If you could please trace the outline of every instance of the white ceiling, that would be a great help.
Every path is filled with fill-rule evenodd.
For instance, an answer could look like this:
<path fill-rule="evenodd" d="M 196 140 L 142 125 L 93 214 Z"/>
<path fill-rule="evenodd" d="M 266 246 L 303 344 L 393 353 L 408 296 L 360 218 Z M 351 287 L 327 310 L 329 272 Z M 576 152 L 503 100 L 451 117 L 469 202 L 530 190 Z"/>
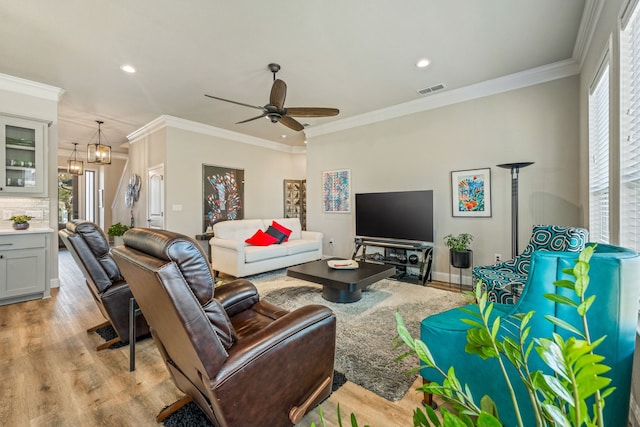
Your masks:
<path fill-rule="evenodd" d="M 285 106 L 338 107 L 341 113 L 337 117 L 299 120 L 314 127 L 428 96 L 415 91 L 441 83 L 449 90 L 573 58 L 575 45 L 580 38 L 582 14 L 594 0 L 347 0 L 272 0 L 268 1 L 172 0 L 120 0 L 98 1 L 74 0 L 25 0 L 4 2 L 0 8 L 0 72 L 65 89 L 59 108 L 59 147 L 68 148 L 73 141 L 87 143 L 96 130 L 95 119 L 104 120 L 103 130 L 114 149 L 126 141 L 126 136 L 164 113 L 273 141 L 298 146 L 304 145 L 304 134 L 263 119 L 243 124 L 234 123 L 261 114 L 256 110 L 203 97 L 206 93 L 257 106 L 267 104 L 272 80 L 267 64 L 275 61 L 283 67 L 277 75 L 289 85 Z M 433 61 L 427 69 L 418 69 L 414 63 L 423 56 Z M 133 75 L 124 74 L 119 67 L 127 62 L 139 70 Z"/>

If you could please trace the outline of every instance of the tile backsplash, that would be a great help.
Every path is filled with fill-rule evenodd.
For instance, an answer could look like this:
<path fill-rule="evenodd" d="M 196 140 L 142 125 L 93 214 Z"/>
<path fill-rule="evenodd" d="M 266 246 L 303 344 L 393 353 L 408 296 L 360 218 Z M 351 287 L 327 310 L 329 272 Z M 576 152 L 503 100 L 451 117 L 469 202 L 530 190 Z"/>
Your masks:
<path fill-rule="evenodd" d="M 8 218 L 17 215 L 28 215 L 34 218 L 28 222 L 35 227 L 45 227 L 49 226 L 49 206 L 50 200 L 47 198 L 18 198 L 0 197 L 0 230 L 11 229 L 13 224 Z"/>

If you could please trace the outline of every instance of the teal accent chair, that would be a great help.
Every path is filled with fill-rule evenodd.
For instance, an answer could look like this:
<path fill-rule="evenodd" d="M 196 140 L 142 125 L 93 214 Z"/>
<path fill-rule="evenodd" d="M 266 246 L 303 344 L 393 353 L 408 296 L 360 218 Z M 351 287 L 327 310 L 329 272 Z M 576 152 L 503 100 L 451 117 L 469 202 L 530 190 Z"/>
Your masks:
<path fill-rule="evenodd" d="M 588 231 L 583 228 L 553 225 L 534 225 L 529 243 L 521 254 L 510 260 L 495 265 L 475 267 L 472 271 L 472 280 L 474 284 L 481 280 L 483 284 L 483 289 L 487 291 L 489 301 L 507 304 L 514 304 L 521 292 L 526 282 L 529 273 L 532 254 L 536 251 L 556 251 L 579 252 L 583 250 L 588 239 Z"/>
<path fill-rule="evenodd" d="M 594 340 L 606 335 L 604 342 L 595 351 L 605 357 L 604 363 L 613 368 L 603 376 L 613 379 L 611 385 L 617 388 L 607 399 L 604 411 L 606 426 L 626 426 L 628 416 L 632 366 L 638 316 L 638 302 L 640 295 L 640 256 L 633 250 L 599 243 L 590 262 L 590 283 L 585 296 L 594 295 L 598 296 L 587 314 L 591 338 Z M 493 359 L 483 360 L 478 356 L 465 353 L 467 325 L 460 320 L 470 315 L 458 309 L 454 309 L 425 318 L 421 323 L 420 338 L 429 347 L 438 366 L 446 372 L 450 366 L 454 366 L 456 374 L 462 384 L 468 384 L 477 404 L 483 395 L 489 395 L 496 403 L 504 426 L 517 426 L 510 397 L 497 361 Z M 553 315 L 575 325 L 582 331 L 581 320 L 573 308 L 553 302 L 542 296 L 547 293 L 561 294 L 576 299 L 573 291 L 552 285 L 558 279 L 573 279 L 561 270 L 574 267 L 578 253 L 567 252 L 535 251 L 532 256 L 529 275 L 521 296 L 515 305 L 495 303 L 491 317 L 499 316 L 503 319 L 500 335 L 508 334 L 506 318 L 514 314 L 535 311 L 530 323 L 531 329 L 530 338 L 551 337 L 554 332 L 566 337 L 570 335 L 567 331 L 556 327 L 545 319 L 543 315 Z M 524 419 L 524 426 L 536 425 L 527 393 L 516 372 L 505 359 Z M 434 381 L 441 383 L 442 377 L 435 369 L 425 367 L 420 371 L 425 382 Z M 531 369 L 549 371 L 534 350 L 529 357 Z M 425 395 L 425 403 L 431 403 L 431 395 Z M 474 305 L 470 305 L 466 308 L 477 309 Z"/>

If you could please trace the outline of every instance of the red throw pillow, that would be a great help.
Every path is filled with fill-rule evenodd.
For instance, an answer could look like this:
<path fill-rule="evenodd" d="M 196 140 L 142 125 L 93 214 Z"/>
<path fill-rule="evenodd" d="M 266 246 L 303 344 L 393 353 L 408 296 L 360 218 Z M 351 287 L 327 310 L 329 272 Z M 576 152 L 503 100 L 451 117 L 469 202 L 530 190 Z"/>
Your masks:
<path fill-rule="evenodd" d="M 254 235 L 244 241 L 247 243 L 257 246 L 268 246 L 274 244 L 279 240 L 274 237 L 270 235 L 259 229 Z"/>
<path fill-rule="evenodd" d="M 275 221 L 272 221 L 272 227 L 285 234 L 286 236 L 286 238 L 282 241 L 286 242 L 292 232 L 293 231 L 281 225 Z"/>

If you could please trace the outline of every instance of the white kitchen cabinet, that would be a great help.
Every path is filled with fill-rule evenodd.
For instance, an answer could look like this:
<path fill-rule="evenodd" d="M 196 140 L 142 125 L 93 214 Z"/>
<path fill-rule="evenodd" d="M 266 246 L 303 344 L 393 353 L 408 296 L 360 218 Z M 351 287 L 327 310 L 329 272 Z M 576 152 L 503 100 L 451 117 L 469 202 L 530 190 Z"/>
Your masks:
<path fill-rule="evenodd" d="M 0 305 L 48 297 L 50 292 L 48 284 L 47 263 L 48 242 L 50 231 L 40 232 L 23 232 L 0 234 Z"/>
<path fill-rule="evenodd" d="M 28 195 L 32 196 L 45 195 L 47 176 L 46 149 L 47 123 L 40 121 L 3 115 L 0 114 L 0 195 L 14 196 L 19 195 Z"/>

